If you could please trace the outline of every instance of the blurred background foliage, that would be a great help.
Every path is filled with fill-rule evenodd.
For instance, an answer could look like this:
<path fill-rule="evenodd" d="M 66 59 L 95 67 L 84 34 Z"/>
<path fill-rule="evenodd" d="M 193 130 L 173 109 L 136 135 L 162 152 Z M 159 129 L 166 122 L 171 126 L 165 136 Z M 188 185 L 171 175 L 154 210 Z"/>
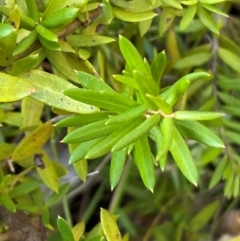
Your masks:
<path fill-rule="evenodd" d="M 228 240 L 239 240 L 240 226 L 238 221 L 240 169 L 239 145 L 240 141 L 239 109 L 240 105 L 240 47 L 240 12 L 239 1 L 209 0 L 135 0 L 131 1 L 117 0 L 90 1 L 68 0 L 0 0 L 0 122 L 2 126 L 0 130 L 0 158 L 2 165 L 0 172 L 0 202 L 10 213 L 19 210 L 25 211 L 34 216 L 41 216 L 47 233 L 47 240 L 68 240 L 72 241 L 87 240 L 144 240 L 172 240 L 176 241 L 219 240 L 224 235 L 228 235 Z M 127 158 L 120 181 L 113 191 L 110 185 L 110 154 L 91 160 L 85 160 L 68 165 L 70 154 L 78 145 L 58 143 L 75 127 L 63 128 L 55 128 L 51 125 L 74 113 L 94 113 L 98 108 L 77 102 L 64 94 L 64 90 L 83 86 L 74 70 L 82 71 L 102 79 L 117 92 L 124 91 L 121 83 L 116 80 L 113 75 L 121 74 L 125 66 L 125 61 L 119 49 L 119 34 L 130 40 L 142 57 L 151 63 L 158 53 L 165 51 L 167 60 L 161 83 L 161 88 L 172 85 L 183 76 L 196 71 L 205 71 L 211 74 L 208 81 L 201 79 L 190 86 L 174 107 L 175 110 L 210 111 L 224 113 L 224 118 L 200 121 L 206 126 L 219 135 L 226 148 L 207 146 L 193 140 L 187 139 L 187 143 L 196 165 L 199 174 L 198 185 L 194 186 L 181 174 L 171 155 L 167 156 L 167 163 L 164 169 L 155 168 L 156 181 L 153 194 L 144 187 L 137 168 L 130 157 Z M 1 233 L 9 234 L 10 230 L 6 230 L 2 224 Z M 155 147 L 154 142 L 150 140 L 150 145 L 153 152 Z M 111 216 L 106 209 L 119 216 Z M 122 234 L 128 233 L 121 238 L 118 228 Z M 57 214 L 65 218 L 57 218 Z"/>

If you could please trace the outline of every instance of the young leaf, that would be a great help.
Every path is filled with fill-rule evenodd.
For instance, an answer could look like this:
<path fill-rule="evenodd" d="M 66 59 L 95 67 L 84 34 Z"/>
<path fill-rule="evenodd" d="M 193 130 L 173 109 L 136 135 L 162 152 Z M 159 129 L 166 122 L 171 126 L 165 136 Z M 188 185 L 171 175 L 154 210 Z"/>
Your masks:
<path fill-rule="evenodd" d="M 151 152 L 147 136 L 146 134 L 140 138 L 136 141 L 134 151 L 133 157 L 134 161 L 138 168 L 142 179 L 145 186 L 152 192 L 155 184 L 155 177 L 154 166 Z"/>
<path fill-rule="evenodd" d="M 62 93 L 65 89 L 74 88 L 75 86 L 65 80 L 61 78 L 56 75 L 51 74 L 41 71 L 33 70 L 21 75 L 23 78 L 27 80 L 35 87 L 37 91 L 31 96 L 40 101 L 57 108 L 71 112 L 78 113 L 87 113 L 96 112 L 97 108 L 73 100 Z"/>
<path fill-rule="evenodd" d="M 161 79 L 164 72 L 164 71 L 166 64 L 166 56 L 165 51 L 158 53 L 156 57 L 154 59 L 151 65 L 151 70 L 152 76 L 158 87 L 160 85 Z"/>
<path fill-rule="evenodd" d="M 35 87 L 25 79 L 13 76 L 0 72 L 0 87 L 1 85 L 0 92 L 0 102 L 11 102 L 19 100 L 25 97 L 30 95 L 36 91 Z"/>
<path fill-rule="evenodd" d="M 178 120 L 180 121 L 175 121 L 175 125 L 176 124 L 179 131 L 184 135 L 191 139 L 197 140 L 198 141 L 209 146 L 221 148 L 225 148 L 224 144 L 223 143 L 218 136 L 209 129 L 203 125 L 195 121 L 184 120 L 182 121 Z"/>
<path fill-rule="evenodd" d="M 162 136 L 162 142 L 160 146 L 158 148 L 158 152 L 156 158 L 156 160 L 161 160 L 168 152 L 171 145 L 172 140 L 173 136 L 173 126 L 174 128 L 173 120 L 172 118 L 168 118 L 164 117 L 160 123 L 160 125 Z"/>
<path fill-rule="evenodd" d="M 108 91 L 101 91 L 82 89 L 70 89 L 63 92 L 70 97 L 74 99 L 90 105 L 94 105 L 108 110 L 112 110 L 118 112 L 122 112 L 127 110 L 131 108 L 132 107 L 137 105 L 137 102 L 120 94 L 116 92 Z"/>
<path fill-rule="evenodd" d="M 41 37 L 51 42 L 57 42 L 58 40 L 58 38 L 56 34 L 42 26 L 42 25 L 39 24 L 36 28 L 36 30 Z"/>
<path fill-rule="evenodd" d="M 110 171 L 110 178 L 111 190 L 113 190 L 115 186 L 116 186 L 119 181 L 122 174 L 123 170 L 127 155 L 127 148 L 126 148 L 119 151 L 113 152 L 111 160 Z"/>
<path fill-rule="evenodd" d="M 59 215 L 57 221 L 57 226 L 62 237 L 64 241 L 75 241 L 72 233 L 71 228 L 67 222 L 62 218 Z"/>
<path fill-rule="evenodd" d="M 40 148 L 44 145 L 51 135 L 54 129 L 51 123 L 50 122 L 46 122 L 46 123 L 41 125 L 32 132 L 22 140 L 13 153 L 12 158 L 14 161 L 18 161 L 22 160 L 27 157 L 34 154 L 36 150 Z"/>
<path fill-rule="evenodd" d="M 131 70 L 131 71 L 136 70 L 142 71 L 143 73 L 148 74 L 149 74 L 144 63 L 142 58 L 138 51 L 132 43 L 126 38 L 122 36 L 119 36 L 119 46 L 122 54 L 123 54 L 125 61 L 126 59 L 127 64 Z"/>
<path fill-rule="evenodd" d="M 122 238 L 120 232 L 116 223 L 116 222 L 111 214 L 106 210 L 102 208 L 101 207 L 100 217 L 101 221 L 101 225 L 105 236 L 107 240 L 108 241 L 122 241 Z"/>
<path fill-rule="evenodd" d="M 136 124 L 136 128 L 131 131 L 127 134 L 118 140 L 116 144 L 112 147 L 112 152 L 117 151 L 129 145 L 134 142 L 143 135 L 145 134 L 158 123 L 160 119 L 160 115 L 157 114 L 149 117 L 142 123 L 138 126 Z"/>
<path fill-rule="evenodd" d="M 170 148 L 170 151 L 177 165 L 183 174 L 189 181 L 195 185 L 197 185 L 198 175 L 198 173 L 193 159 L 186 143 L 176 127 L 174 125 L 173 132 L 173 137 Z"/>

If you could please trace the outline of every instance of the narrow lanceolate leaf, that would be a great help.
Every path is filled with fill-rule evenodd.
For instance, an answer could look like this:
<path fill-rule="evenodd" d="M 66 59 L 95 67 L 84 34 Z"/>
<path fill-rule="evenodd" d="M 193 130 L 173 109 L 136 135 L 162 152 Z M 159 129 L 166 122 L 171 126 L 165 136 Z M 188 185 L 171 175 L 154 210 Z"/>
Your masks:
<path fill-rule="evenodd" d="M 145 134 L 158 123 L 160 119 L 160 115 L 156 114 L 158 115 L 155 115 L 151 116 L 138 126 L 136 124 L 136 128 L 131 131 L 122 138 L 113 146 L 112 151 L 116 151 L 128 146 L 129 145 L 134 142 L 143 135 Z"/>
<path fill-rule="evenodd" d="M 45 39 L 52 42 L 57 42 L 58 40 L 58 39 L 57 35 L 41 25 L 38 25 L 36 28 L 36 30 L 40 36 L 41 36 Z"/>
<path fill-rule="evenodd" d="M 74 34 L 76 35 L 70 35 L 66 37 L 67 43 L 74 47 L 90 47 L 97 46 L 101 44 L 106 44 L 115 41 L 115 39 L 109 37 L 97 35 L 78 35 Z"/>
<path fill-rule="evenodd" d="M 109 118 L 106 122 L 105 124 L 107 125 L 114 124 L 118 124 L 138 117 L 143 116 L 143 114 L 147 111 L 148 107 L 144 105 L 140 105 L 138 106 L 133 108 L 127 111 L 114 116 Z"/>
<path fill-rule="evenodd" d="M 101 91 L 82 89 L 70 89 L 63 92 L 70 97 L 74 99 L 90 105 L 94 105 L 104 109 L 111 110 L 118 112 L 126 111 L 132 107 L 137 105 L 137 102 L 120 94 L 116 92 L 108 91 Z"/>
<path fill-rule="evenodd" d="M 167 115 L 172 113 L 172 107 L 164 100 L 159 96 L 155 97 L 157 96 L 153 96 L 148 94 L 145 96 L 150 99 L 159 109 L 160 110 L 165 114 Z"/>
<path fill-rule="evenodd" d="M 111 189 L 113 190 L 114 188 L 118 183 L 122 174 L 123 170 L 127 155 L 127 148 L 121 150 L 114 152 L 113 152 L 111 160 L 110 171 L 110 179 Z"/>
<path fill-rule="evenodd" d="M 209 129 L 203 125 L 195 121 L 187 120 L 181 120 L 175 121 L 175 125 L 176 124 L 179 131 L 185 136 L 191 139 L 193 139 L 209 146 L 221 148 L 225 148 L 224 144 L 223 143 L 219 137 Z"/>
<path fill-rule="evenodd" d="M 210 120 L 219 118 L 223 116 L 225 114 L 213 112 L 209 112 L 191 111 L 177 111 L 175 112 L 174 113 L 174 118 L 180 120 Z"/>
<path fill-rule="evenodd" d="M 108 85 L 100 78 L 98 78 L 92 75 L 85 72 L 79 71 L 75 71 L 76 74 L 79 80 L 79 81 L 84 88 L 95 90 L 101 91 L 105 90 L 106 91 L 113 91 L 113 89 Z"/>
<path fill-rule="evenodd" d="M 16 212 L 16 206 L 12 199 L 11 199 L 7 193 L 2 192 L 1 195 L 1 199 L 0 197 L 2 205 L 9 211 L 12 212 Z"/>
<path fill-rule="evenodd" d="M 69 164 L 74 163 L 83 160 L 88 152 L 97 144 L 101 142 L 105 137 L 101 137 L 99 138 L 85 142 L 81 143 L 78 147 L 75 148 L 70 157 Z"/>
<path fill-rule="evenodd" d="M 240 73 L 240 60 L 239 56 L 235 54 L 235 53 L 223 48 L 219 48 L 218 51 L 218 53 L 223 62 L 224 62 L 237 72 Z"/>
<path fill-rule="evenodd" d="M 171 145 L 172 140 L 173 136 L 173 120 L 172 118 L 168 118 L 164 117 L 160 123 L 160 125 L 162 136 L 163 139 L 161 144 L 158 148 L 158 152 L 156 158 L 158 160 L 159 160 L 165 156 L 168 152 Z"/>
<path fill-rule="evenodd" d="M 74 235 L 74 240 L 77 241 L 77 240 L 79 241 L 82 236 L 83 236 L 85 228 L 85 222 L 79 222 L 79 223 L 75 225 L 72 229 L 73 237 Z"/>
<path fill-rule="evenodd" d="M 210 181 L 209 188 L 212 188 L 213 187 L 222 179 L 223 175 L 224 172 L 228 163 L 228 161 L 225 155 L 220 161 L 217 166 L 212 176 Z"/>
<path fill-rule="evenodd" d="M 101 221 L 101 225 L 105 236 L 107 240 L 108 241 L 122 241 L 122 238 L 119 230 L 115 220 L 111 214 L 106 210 L 102 208 L 101 207 L 100 217 Z"/>
<path fill-rule="evenodd" d="M 11 102 L 19 100 L 25 97 L 30 95 L 36 91 L 35 87 L 32 84 L 25 80 L 25 79 L 13 76 L 0 72 L 0 87 L 1 85 L 0 92 L 0 102 Z"/>
<path fill-rule="evenodd" d="M 46 123 L 42 125 L 37 128 L 22 140 L 13 153 L 12 158 L 14 161 L 18 161 L 23 159 L 33 154 L 37 149 L 41 148 L 50 137 L 54 128 L 50 122 L 46 122 Z"/>
<path fill-rule="evenodd" d="M 199 2 L 197 10 L 197 15 L 198 13 L 199 18 L 201 21 L 208 29 L 217 34 L 219 34 L 218 26 L 216 24 L 211 17 L 203 8 Z"/>
<path fill-rule="evenodd" d="M 143 72 L 144 73 L 148 73 L 148 71 L 145 66 L 145 65 L 141 56 L 133 44 L 126 38 L 122 36 L 120 36 L 119 39 L 119 46 L 122 53 L 127 64 L 131 70 L 138 70 Z"/>
<path fill-rule="evenodd" d="M 75 241 L 72 233 L 70 225 L 62 218 L 59 215 L 58 218 L 57 223 L 58 229 L 64 241 Z"/>
<path fill-rule="evenodd" d="M 166 55 L 164 51 L 159 53 L 158 53 L 156 57 L 154 59 L 151 65 L 151 70 L 152 76 L 158 87 L 159 87 L 160 82 L 166 65 Z"/>
<path fill-rule="evenodd" d="M 188 6 L 188 7 L 184 14 L 182 19 L 181 20 L 180 25 L 180 29 L 183 30 L 187 28 L 191 23 L 194 18 L 195 14 L 196 14 L 197 6 L 198 5 L 193 4 L 195 5 L 192 5 Z"/>
<path fill-rule="evenodd" d="M 74 88 L 74 85 L 63 79 L 55 75 L 47 73 L 42 71 L 33 70 L 21 75 L 22 77 L 30 82 L 34 86 L 37 91 L 32 95 L 32 97 L 53 107 L 54 107 L 71 112 L 78 113 L 87 113 L 96 112 L 97 108 L 73 100 L 62 93 L 65 89 Z"/>
<path fill-rule="evenodd" d="M 62 141 L 66 143 L 78 143 L 87 141 L 98 138 L 98 137 L 105 136 L 113 132 L 117 127 L 117 125 L 105 125 L 106 120 L 102 120 L 84 126 L 77 129 L 67 134 Z"/>
<path fill-rule="evenodd" d="M 54 125 L 57 127 L 65 127 L 78 126 L 82 126 L 98 121 L 105 119 L 108 119 L 108 116 L 112 114 L 109 112 L 96 112 L 98 113 L 84 114 L 83 114 L 71 116 L 61 120 Z"/>
<path fill-rule="evenodd" d="M 183 78 L 179 80 L 166 90 L 162 93 L 161 92 L 160 97 L 166 101 L 170 106 L 173 106 L 183 95 L 188 89 L 190 85 L 190 81 L 188 79 L 184 78 Z"/>
<path fill-rule="evenodd" d="M 112 148 L 115 143 L 130 132 L 137 126 L 139 126 L 144 120 L 144 118 L 136 118 L 138 119 L 131 120 L 123 124 L 112 133 L 105 138 L 101 141 L 100 141 L 87 153 L 86 158 L 87 159 L 91 159 L 99 157 L 104 155 L 111 151 Z"/>
<path fill-rule="evenodd" d="M 173 130 L 173 137 L 170 148 L 170 151 L 177 165 L 183 174 L 189 181 L 195 185 L 197 185 L 198 175 L 198 173 L 193 159 L 186 143 L 176 127 L 174 127 Z"/>
<path fill-rule="evenodd" d="M 148 140 L 147 135 L 143 135 L 141 138 L 136 141 L 134 151 L 133 157 L 134 161 L 138 168 L 142 179 L 145 186 L 152 192 L 155 184 L 155 177 L 154 166 L 151 152 Z"/>

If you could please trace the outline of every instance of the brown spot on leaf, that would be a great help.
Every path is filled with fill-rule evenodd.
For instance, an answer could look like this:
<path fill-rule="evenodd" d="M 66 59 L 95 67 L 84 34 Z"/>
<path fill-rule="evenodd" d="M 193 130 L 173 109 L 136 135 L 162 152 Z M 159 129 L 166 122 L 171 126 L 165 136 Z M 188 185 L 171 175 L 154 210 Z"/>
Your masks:
<path fill-rule="evenodd" d="M 46 168 L 45 167 L 45 165 L 42 159 L 43 155 L 44 154 L 39 153 L 35 153 L 37 154 L 34 154 L 34 161 L 37 167 L 41 168 L 42 169 Z"/>

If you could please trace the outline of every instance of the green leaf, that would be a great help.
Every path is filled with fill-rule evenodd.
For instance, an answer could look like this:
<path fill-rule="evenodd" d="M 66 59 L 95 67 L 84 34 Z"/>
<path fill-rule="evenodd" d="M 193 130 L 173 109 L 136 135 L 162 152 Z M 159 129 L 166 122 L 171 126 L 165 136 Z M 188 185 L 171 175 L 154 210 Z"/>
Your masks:
<path fill-rule="evenodd" d="M 44 206 L 49 207 L 51 207 L 58 202 L 62 200 L 62 199 L 66 194 L 70 188 L 70 183 L 66 183 L 61 186 L 60 187 L 57 194 L 56 192 L 55 192 L 50 195 L 46 201 L 44 205 Z"/>
<path fill-rule="evenodd" d="M 109 0 L 103 0 L 103 4 L 102 8 L 105 19 L 108 24 L 110 24 L 113 19 L 114 18 L 111 4 Z"/>
<path fill-rule="evenodd" d="M 152 192 L 155 184 L 155 177 L 154 166 L 151 152 L 147 136 L 146 134 L 136 141 L 133 156 L 134 161 L 138 168 L 142 179 L 145 186 Z"/>
<path fill-rule="evenodd" d="M 36 91 L 35 87 L 27 81 L 25 79 L 13 76 L 0 72 L 0 87 L 1 85 L 0 92 L 0 102 L 11 102 L 19 100 L 25 97 L 30 95 Z"/>
<path fill-rule="evenodd" d="M 180 3 L 178 1 L 174 0 L 163 0 L 164 3 L 174 8 L 181 9 L 182 9 L 182 7 Z"/>
<path fill-rule="evenodd" d="M 162 78 L 166 64 L 166 56 L 165 51 L 161 51 L 163 52 L 158 53 L 156 57 L 154 59 L 151 65 L 151 70 L 152 76 L 158 87 L 160 84 L 160 82 Z"/>
<path fill-rule="evenodd" d="M 148 70 L 147 70 L 142 58 L 135 46 L 126 38 L 122 36 L 119 36 L 119 46 L 122 54 L 125 60 L 131 71 L 136 70 L 142 71 L 144 74 L 148 74 Z"/>
<path fill-rule="evenodd" d="M 174 15 L 170 13 L 165 9 L 163 9 L 160 16 L 160 19 L 158 27 L 159 35 L 162 36 L 163 36 L 163 35 L 172 25 L 173 20 L 174 22 L 175 17 Z"/>
<path fill-rule="evenodd" d="M 66 7 L 68 8 L 64 8 L 56 12 L 52 15 L 48 17 L 42 21 L 42 25 L 47 28 L 54 28 L 71 23 L 77 16 L 79 9 L 74 7 Z"/>
<path fill-rule="evenodd" d="M 104 155 L 111 151 L 112 148 L 115 143 L 130 132 L 137 126 L 139 126 L 144 120 L 144 118 L 138 118 L 134 120 L 131 120 L 123 124 L 112 133 L 106 137 L 101 141 L 101 139 L 86 155 L 86 159 L 91 159 L 99 157 Z"/>
<path fill-rule="evenodd" d="M 147 118 L 144 122 L 137 126 L 136 124 L 136 128 L 131 131 L 123 137 L 118 140 L 116 144 L 112 147 L 112 152 L 117 151 L 125 147 L 126 147 L 137 140 L 138 139 L 145 134 L 159 122 L 160 118 L 161 117 L 157 114 L 158 115 L 153 115 Z"/>
<path fill-rule="evenodd" d="M 62 218 L 59 215 L 57 221 L 57 226 L 60 233 L 64 241 L 75 241 L 72 233 L 71 228 L 67 222 Z"/>
<path fill-rule="evenodd" d="M 57 41 L 50 41 L 39 35 L 38 38 L 44 48 L 45 47 L 47 49 L 54 51 L 59 51 L 61 49 L 60 46 Z"/>
<path fill-rule="evenodd" d="M 75 171 L 80 179 L 84 182 L 86 181 L 88 172 L 88 163 L 86 159 L 78 159 L 80 160 L 74 163 L 73 164 Z M 86 151 L 85 154 L 87 153 Z"/>
<path fill-rule="evenodd" d="M 144 105 L 140 105 L 138 106 L 133 108 L 127 111 L 123 112 L 119 114 L 109 118 L 106 122 L 105 124 L 108 125 L 115 124 L 119 124 L 124 122 L 127 121 L 134 119 L 141 116 L 144 116 L 144 114 L 147 110 L 148 108 Z"/>
<path fill-rule="evenodd" d="M 206 11 L 204 10 L 200 3 L 198 3 L 197 13 L 199 18 L 204 25 L 210 30 L 214 33 L 219 34 L 218 26 L 216 24 Z"/>
<path fill-rule="evenodd" d="M 105 125 L 106 120 L 101 120 L 84 126 L 77 129 L 71 132 L 65 136 L 62 142 L 69 143 L 78 143 L 87 141 L 98 138 L 104 136 L 105 136 L 113 132 L 117 127 L 117 125 L 116 124 L 110 125 Z"/>
<path fill-rule="evenodd" d="M 36 32 L 38 31 L 34 30 L 33 31 L 32 30 L 28 36 L 27 36 L 22 40 L 21 41 L 16 47 L 13 52 L 13 55 L 16 55 L 26 51 L 26 50 L 30 48 L 30 47 L 34 42 L 37 38 L 38 33 Z"/>
<path fill-rule="evenodd" d="M 174 118 L 178 120 L 210 120 L 219 118 L 223 116 L 224 115 L 223 113 L 209 112 L 191 111 L 177 111 L 175 112 L 174 113 Z"/>
<path fill-rule="evenodd" d="M 37 179 L 31 178 L 31 179 L 16 186 L 14 188 L 9 194 L 10 197 L 13 198 L 14 198 L 28 194 L 29 194 L 36 189 L 40 187 L 42 183 L 41 181 Z"/>
<path fill-rule="evenodd" d="M 196 14 L 197 6 L 198 5 L 193 4 L 195 5 L 192 5 L 188 6 L 188 7 L 184 14 L 182 19 L 181 20 L 180 25 L 180 29 L 183 30 L 187 28 L 191 23 L 194 18 L 195 14 Z"/>
<path fill-rule="evenodd" d="M 165 101 L 171 106 L 173 106 L 182 96 L 188 89 L 190 85 L 190 81 L 186 78 L 183 78 L 179 80 L 160 94 L 160 97 Z"/>
<path fill-rule="evenodd" d="M 220 148 L 225 148 L 224 144 L 223 143 L 218 136 L 209 129 L 203 125 L 195 121 L 191 121 L 187 120 L 182 121 L 178 120 L 179 121 L 175 121 L 175 125 L 176 124 L 179 131 L 184 135 L 191 139 L 193 139 L 209 146 Z"/>
<path fill-rule="evenodd" d="M 74 47 L 90 47 L 97 46 L 103 44 L 111 43 L 112 42 L 116 40 L 114 39 L 109 37 L 97 35 L 68 35 L 66 38 L 68 44 L 69 44 Z"/>
<path fill-rule="evenodd" d="M 108 110 L 112 110 L 118 112 L 122 112 L 127 110 L 131 108 L 132 107 L 137 105 L 137 102 L 120 94 L 116 92 L 105 91 L 101 91 L 82 89 L 70 89 L 63 92 L 70 97 L 74 99 L 90 105 L 94 105 Z"/>
<path fill-rule="evenodd" d="M 126 148 L 119 151 L 113 152 L 111 160 L 110 171 L 110 178 L 111 190 L 115 189 L 114 188 L 118 183 L 122 174 L 123 170 L 127 155 L 127 148 Z"/>
<path fill-rule="evenodd" d="M 103 228 L 103 232 L 107 240 L 108 241 L 122 241 L 122 238 L 120 232 L 116 223 L 116 222 L 111 214 L 106 210 L 102 208 L 101 209 L 100 215 L 102 230 Z"/>
<path fill-rule="evenodd" d="M 229 17 L 228 16 L 224 11 L 222 11 L 215 6 L 216 5 L 206 4 L 202 4 L 203 7 L 212 12 L 223 16 L 225 17 Z"/>
<path fill-rule="evenodd" d="M 135 89 L 138 89 L 139 88 L 137 84 L 135 79 L 131 77 L 123 75 L 113 75 L 114 78 L 118 81 L 122 83 Z"/>
<path fill-rule="evenodd" d="M 173 129 L 173 137 L 170 148 L 170 151 L 177 165 L 185 177 L 192 183 L 196 186 L 197 186 L 198 174 L 195 164 L 187 145 L 185 141 L 175 126 Z"/>
<path fill-rule="evenodd" d="M 224 76 L 219 75 L 219 77 L 218 75 L 219 81 L 217 83 L 218 86 L 225 90 L 234 90 L 232 89 L 240 91 L 240 87 L 239 82 L 240 84 L 240 79 L 236 78 L 228 78 Z"/>
<path fill-rule="evenodd" d="M 159 91 L 159 89 L 155 82 L 150 75 L 147 75 L 141 71 L 137 70 L 133 70 L 133 75 L 135 80 L 138 87 L 138 89 L 143 96 L 147 95 L 145 94 L 150 94 L 155 96 L 158 95 Z"/>
<path fill-rule="evenodd" d="M 154 18 L 157 14 L 151 11 L 138 13 L 129 12 L 125 11 L 120 8 L 113 6 L 112 7 L 113 13 L 115 17 L 126 22 L 138 22 L 143 21 Z"/>
<path fill-rule="evenodd" d="M 172 107 L 164 100 L 159 96 L 155 97 L 156 96 L 152 96 L 148 94 L 145 96 L 150 99 L 159 109 L 160 110 L 165 114 L 171 114 L 172 112 Z"/>
<path fill-rule="evenodd" d="M 219 207 L 219 201 L 215 201 L 211 203 L 204 207 L 201 211 L 196 214 L 190 222 L 189 225 L 189 230 L 196 232 L 201 229 L 206 225 L 207 225 L 209 221 L 214 215 Z"/>
<path fill-rule="evenodd" d="M 26 1 L 26 3 L 28 8 L 29 16 L 37 23 L 39 20 L 38 12 L 38 8 L 37 4 L 35 0 L 30 0 Z"/>
<path fill-rule="evenodd" d="M 210 181 L 209 188 L 211 188 L 215 186 L 221 179 L 223 175 L 225 169 L 228 163 L 226 156 L 225 156 L 219 161 L 221 162 L 217 164 L 217 167 L 214 172 L 212 176 Z"/>
<path fill-rule="evenodd" d="M 17 147 L 13 153 L 12 158 L 14 161 L 18 161 L 22 160 L 27 157 L 34 154 L 36 150 L 42 147 L 50 137 L 54 129 L 52 126 L 53 125 L 49 122 L 45 122 L 47 123 L 41 125 L 23 139 Z"/>
<path fill-rule="evenodd" d="M 172 140 L 173 136 L 173 120 L 174 119 L 165 117 L 161 120 L 160 125 L 162 136 L 162 142 L 160 146 L 158 146 L 158 154 L 157 152 L 156 160 L 159 160 L 163 158 L 168 152 L 171 145 Z"/>
<path fill-rule="evenodd" d="M 35 88 L 37 91 L 31 96 L 35 99 L 57 108 L 71 112 L 80 113 L 87 113 L 96 112 L 97 108 L 75 101 L 68 97 L 62 93 L 64 90 L 76 87 L 65 80 L 55 75 L 51 74 L 41 71 L 33 70 L 21 75 L 25 79 L 29 81 Z"/>
<path fill-rule="evenodd" d="M 233 194 L 233 190 L 234 178 L 234 173 L 232 170 L 231 172 L 226 178 L 226 183 L 224 187 L 224 195 L 227 196 L 228 200 Z"/>
<path fill-rule="evenodd" d="M 41 37 L 51 42 L 57 42 L 58 40 L 58 39 L 57 35 L 43 26 L 39 24 L 39 25 L 36 26 L 36 30 Z"/>
<path fill-rule="evenodd" d="M 218 54 L 219 56 L 222 60 L 224 62 L 237 72 L 240 73 L 240 60 L 239 56 L 232 52 L 226 49 L 222 48 L 218 48 Z"/>
<path fill-rule="evenodd" d="M 1 195 L 1 201 L 3 205 L 8 211 L 12 212 L 16 212 L 16 206 L 12 199 L 11 199 L 7 193 L 2 192 Z"/>
<path fill-rule="evenodd" d="M 179 69 L 190 68 L 197 66 L 200 66 L 207 62 L 212 56 L 212 54 L 210 53 L 193 53 L 195 54 L 190 54 L 192 55 L 185 56 L 180 59 L 174 64 L 173 68 Z"/>
<path fill-rule="evenodd" d="M 94 146 L 102 141 L 105 137 L 101 137 L 99 138 L 85 142 L 81 143 L 78 147 L 75 148 L 70 157 L 69 164 L 74 163 L 80 161 L 80 162 L 84 159 L 86 155 Z"/>
<path fill-rule="evenodd" d="M 237 197 L 238 196 L 240 183 L 239 176 L 235 176 L 234 182 L 233 185 L 233 197 Z"/>
<path fill-rule="evenodd" d="M 85 72 L 79 71 L 75 71 L 79 80 L 79 81 L 84 88 L 95 90 L 101 91 L 105 90 L 106 91 L 113 91 L 113 89 L 103 81 L 100 77 L 98 78 L 92 75 Z"/>
<path fill-rule="evenodd" d="M 93 123 L 94 122 L 106 119 L 108 119 L 109 115 L 111 115 L 111 113 L 109 112 L 98 112 L 96 113 L 86 114 L 78 115 L 74 115 L 61 120 L 57 123 L 54 125 L 57 127 L 65 127 L 78 126 L 82 126 Z"/>

